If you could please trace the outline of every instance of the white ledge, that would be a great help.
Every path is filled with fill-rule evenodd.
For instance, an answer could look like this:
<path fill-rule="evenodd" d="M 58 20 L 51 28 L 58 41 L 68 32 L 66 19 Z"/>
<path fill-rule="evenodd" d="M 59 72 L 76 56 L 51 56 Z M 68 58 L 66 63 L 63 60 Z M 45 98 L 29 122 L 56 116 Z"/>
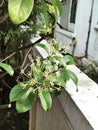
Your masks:
<path fill-rule="evenodd" d="M 77 93 L 75 90 L 75 86 L 72 82 L 72 81 L 69 82 L 67 86 L 67 90 L 66 88 L 67 91 L 70 95 L 72 99 L 80 110 L 87 120 L 94 130 L 98 130 L 98 85 L 86 75 L 77 68 L 76 66 L 72 65 L 68 67 L 71 69 L 69 70 L 72 70 L 77 76 L 79 80 L 78 88 L 79 90 Z"/>
<path fill-rule="evenodd" d="M 71 38 L 75 37 L 75 34 L 66 30 L 62 29 L 58 27 L 57 26 L 55 32 L 59 33 Z"/>

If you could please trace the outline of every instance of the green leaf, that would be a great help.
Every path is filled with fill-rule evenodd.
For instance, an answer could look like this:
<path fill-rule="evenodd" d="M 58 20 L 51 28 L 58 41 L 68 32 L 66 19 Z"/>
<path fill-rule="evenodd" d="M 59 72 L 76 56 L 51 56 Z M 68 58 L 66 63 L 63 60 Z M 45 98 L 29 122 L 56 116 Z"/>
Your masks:
<path fill-rule="evenodd" d="M 9 65 L 4 63 L 0 63 L 0 67 L 4 69 L 9 75 L 13 76 L 14 72 L 13 68 Z"/>
<path fill-rule="evenodd" d="M 27 112 L 27 111 L 31 109 L 31 108 L 34 104 L 35 103 L 35 99 L 36 95 L 32 93 L 31 92 L 25 100 L 20 100 L 16 101 L 16 108 L 19 113 Z"/>
<path fill-rule="evenodd" d="M 78 79 L 76 75 L 71 71 L 67 69 L 66 71 L 68 74 L 70 79 L 71 78 L 77 87 L 78 84 Z"/>
<path fill-rule="evenodd" d="M 43 109 L 46 111 L 50 109 L 52 105 L 52 99 L 50 93 L 46 91 L 41 89 L 41 90 L 38 91 L 38 92 L 40 96 L 39 96 Z"/>
<path fill-rule="evenodd" d="M 55 0 L 56 4 L 58 8 L 60 16 L 62 13 L 62 5 L 60 1 L 61 0 Z"/>
<path fill-rule="evenodd" d="M 64 77 L 61 76 L 63 75 L 56 77 L 55 78 L 55 83 L 58 85 L 63 87 L 64 89 L 66 86 L 66 81 Z"/>
<path fill-rule="evenodd" d="M 50 81 L 45 78 L 43 81 L 43 85 L 42 83 L 43 87 L 48 88 L 50 87 L 50 83 L 49 85 Z"/>
<path fill-rule="evenodd" d="M 17 101 L 18 100 L 27 98 L 27 97 L 32 90 L 32 87 L 28 86 L 24 89 L 19 85 L 21 84 L 16 84 L 18 85 L 15 85 L 12 89 L 10 93 L 10 102 Z"/>
<path fill-rule="evenodd" d="M 51 2 L 55 10 L 55 15 L 54 13 L 55 17 L 55 24 L 58 20 L 58 10 L 56 9 L 58 9 L 56 5 L 56 1 L 55 3 L 56 0 L 51 0 Z"/>
<path fill-rule="evenodd" d="M 64 65 L 62 66 L 66 67 L 66 62 L 64 58 L 60 56 L 54 55 L 55 56 L 51 56 L 51 60 L 56 61 L 58 61 L 60 65 Z"/>
<path fill-rule="evenodd" d="M 10 102 L 16 101 L 20 99 L 22 95 L 23 96 L 24 95 L 27 90 L 28 89 L 24 89 L 19 85 L 21 84 L 16 84 L 18 85 L 15 85 L 12 89 L 10 93 Z"/>
<path fill-rule="evenodd" d="M 55 85 L 62 86 L 64 89 L 66 86 L 66 79 L 64 75 L 63 74 L 64 71 L 60 72 L 62 71 L 58 71 L 59 74 L 58 75 L 54 74 L 51 74 L 48 76 L 47 77 L 45 80 L 51 82 L 52 79 L 52 81 Z"/>
<path fill-rule="evenodd" d="M 41 0 L 41 1 L 43 8 L 42 6 L 43 11 L 42 9 L 45 20 L 46 26 L 47 28 L 48 26 L 49 19 L 48 14 L 48 9 L 47 5 L 44 0 Z"/>
<path fill-rule="evenodd" d="M 73 57 L 69 55 L 65 55 L 64 58 L 65 60 L 67 65 L 75 64 L 74 58 Z"/>
<path fill-rule="evenodd" d="M 34 0 L 8 0 L 8 10 L 10 18 L 14 24 L 19 24 L 25 21 L 29 16 L 33 8 L 34 2 Z"/>
<path fill-rule="evenodd" d="M 43 75 L 43 71 L 41 70 L 41 66 L 38 66 L 36 65 L 32 67 L 32 72 L 34 77 L 37 82 L 41 82 L 39 81 L 41 80 Z"/>
<path fill-rule="evenodd" d="M 36 43 L 35 46 L 37 46 L 43 49 L 49 54 L 49 50 L 47 46 L 45 44 L 41 43 Z"/>

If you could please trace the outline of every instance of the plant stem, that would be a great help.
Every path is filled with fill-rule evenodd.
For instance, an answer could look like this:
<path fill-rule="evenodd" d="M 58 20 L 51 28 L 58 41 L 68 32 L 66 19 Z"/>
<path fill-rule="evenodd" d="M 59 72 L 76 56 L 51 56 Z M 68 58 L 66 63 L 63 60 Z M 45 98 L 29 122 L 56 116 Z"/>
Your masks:
<path fill-rule="evenodd" d="M 18 52 L 22 50 L 27 49 L 35 45 L 35 44 L 40 42 L 44 39 L 50 35 L 44 35 L 44 36 L 38 39 L 37 41 L 33 43 L 30 41 L 30 44 L 16 49 L 15 50 L 11 50 L 2 54 L 1 52 L 0 57 L 2 57 L 12 54 L 14 52 Z"/>

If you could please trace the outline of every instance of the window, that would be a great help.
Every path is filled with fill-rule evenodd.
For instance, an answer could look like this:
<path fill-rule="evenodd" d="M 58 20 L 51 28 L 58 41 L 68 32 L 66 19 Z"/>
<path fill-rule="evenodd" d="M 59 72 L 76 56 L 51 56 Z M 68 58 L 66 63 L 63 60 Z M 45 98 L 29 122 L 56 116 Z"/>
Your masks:
<path fill-rule="evenodd" d="M 70 21 L 71 23 L 75 23 L 76 13 L 77 4 L 77 0 L 72 0 L 71 11 Z"/>
<path fill-rule="evenodd" d="M 74 32 L 75 21 L 76 17 L 77 4 L 77 0 L 66 0 L 66 2 L 63 6 L 63 12 L 61 18 L 60 23 L 64 29 L 68 30 L 69 31 Z"/>

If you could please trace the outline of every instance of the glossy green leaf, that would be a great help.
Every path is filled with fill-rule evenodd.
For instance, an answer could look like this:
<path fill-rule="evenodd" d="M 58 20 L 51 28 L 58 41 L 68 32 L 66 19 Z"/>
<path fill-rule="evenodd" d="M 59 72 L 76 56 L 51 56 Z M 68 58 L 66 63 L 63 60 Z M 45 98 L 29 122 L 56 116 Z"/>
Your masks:
<path fill-rule="evenodd" d="M 14 72 L 13 68 L 9 65 L 4 63 L 0 63 L 0 67 L 4 69 L 9 75 L 13 76 Z"/>
<path fill-rule="evenodd" d="M 59 64 L 64 66 L 65 68 L 66 66 L 66 62 L 64 58 L 60 56 L 54 55 L 55 56 L 51 56 L 51 60 L 56 61 L 56 59 L 59 63 Z"/>
<path fill-rule="evenodd" d="M 58 74 L 51 74 L 48 76 L 47 77 L 45 80 L 51 82 L 51 80 L 52 78 L 52 82 L 56 85 L 61 86 L 64 88 L 66 87 L 66 79 L 63 72 L 65 71 L 60 72 L 62 71 L 59 71 Z"/>
<path fill-rule="evenodd" d="M 40 82 L 41 78 L 42 80 L 43 72 L 41 71 L 41 67 L 36 65 L 32 67 L 32 72 L 34 77 L 37 82 Z"/>
<path fill-rule="evenodd" d="M 69 80 L 69 76 L 67 72 L 66 74 L 66 68 L 60 70 L 60 75 L 62 76 L 60 76 L 63 81 L 65 81 L 65 85 L 66 83 L 66 81 Z"/>
<path fill-rule="evenodd" d="M 52 105 L 52 99 L 50 93 L 44 90 L 39 90 L 38 92 L 40 96 L 39 96 L 43 109 L 46 111 L 50 109 Z"/>
<path fill-rule="evenodd" d="M 66 71 L 68 74 L 70 79 L 71 78 L 77 87 L 78 84 L 78 79 L 76 75 L 71 71 L 67 69 Z"/>
<path fill-rule="evenodd" d="M 58 10 L 55 0 L 51 0 L 51 2 L 55 10 L 55 15 L 54 13 L 55 17 L 55 24 L 58 20 L 58 12 L 57 8 Z"/>
<path fill-rule="evenodd" d="M 16 108 L 19 113 L 27 112 L 27 111 L 31 109 L 35 102 L 35 99 L 36 95 L 32 93 L 31 92 L 25 100 L 20 100 L 16 101 Z"/>
<path fill-rule="evenodd" d="M 15 85 L 12 89 L 10 93 L 10 102 L 16 101 L 22 99 L 26 99 L 29 94 L 32 90 L 32 87 L 29 87 L 29 86 L 24 89 L 19 85 L 21 84 L 16 84 L 18 85 Z"/>
<path fill-rule="evenodd" d="M 14 24 L 19 24 L 25 21 L 29 16 L 33 8 L 34 2 L 34 0 L 9 0 L 8 3 L 8 10 L 10 18 Z"/>
<path fill-rule="evenodd" d="M 42 9 L 43 13 L 45 19 L 46 27 L 48 27 L 49 18 L 48 17 L 48 9 L 47 5 L 44 0 L 41 0 L 41 1 L 43 8 L 42 6 L 43 11 Z"/>
<path fill-rule="evenodd" d="M 55 15 L 54 13 L 55 17 L 55 24 L 58 20 L 58 16 L 62 14 L 62 5 L 60 1 L 61 0 L 51 0 L 51 2 L 55 10 Z"/>
<path fill-rule="evenodd" d="M 57 78 L 57 81 L 56 79 L 55 84 L 60 86 L 64 88 L 66 88 L 66 82 L 60 77 L 61 78 Z"/>
<path fill-rule="evenodd" d="M 73 57 L 69 55 L 65 55 L 64 57 L 64 61 L 65 60 L 67 65 L 75 64 L 74 58 Z"/>
<path fill-rule="evenodd" d="M 55 0 L 56 4 L 58 8 L 60 16 L 62 13 L 62 5 L 60 0 Z"/>
<path fill-rule="evenodd" d="M 43 49 L 49 54 L 49 50 L 47 46 L 45 44 L 41 43 L 36 43 L 35 46 L 37 46 Z"/>

